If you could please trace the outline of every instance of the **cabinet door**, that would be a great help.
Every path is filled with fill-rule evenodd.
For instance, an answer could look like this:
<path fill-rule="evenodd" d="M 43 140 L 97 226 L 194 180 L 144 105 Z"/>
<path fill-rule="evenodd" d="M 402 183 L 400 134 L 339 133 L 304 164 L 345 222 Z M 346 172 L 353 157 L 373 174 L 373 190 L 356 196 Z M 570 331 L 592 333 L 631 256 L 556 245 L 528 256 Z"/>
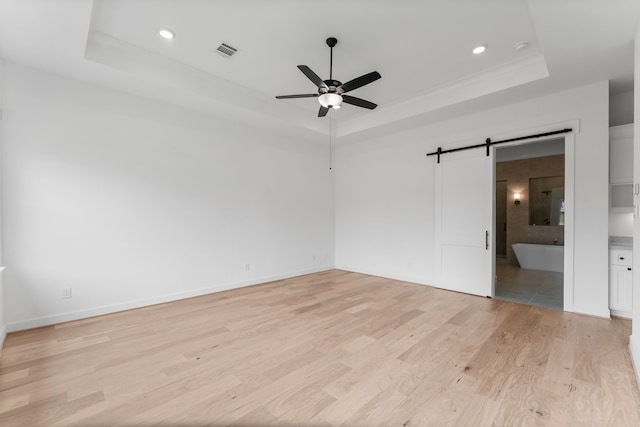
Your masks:
<path fill-rule="evenodd" d="M 630 184 L 612 184 L 610 187 L 610 207 L 614 209 L 624 208 L 633 209 L 633 185 L 629 183 Z"/>
<path fill-rule="evenodd" d="M 624 125 L 610 128 L 610 184 L 633 183 L 633 125 Z"/>
<path fill-rule="evenodd" d="M 628 312 L 632 312 L 632 272 L 631 267 L 618 265 L 610 265 L 610 309 L 615 310 Z"/>

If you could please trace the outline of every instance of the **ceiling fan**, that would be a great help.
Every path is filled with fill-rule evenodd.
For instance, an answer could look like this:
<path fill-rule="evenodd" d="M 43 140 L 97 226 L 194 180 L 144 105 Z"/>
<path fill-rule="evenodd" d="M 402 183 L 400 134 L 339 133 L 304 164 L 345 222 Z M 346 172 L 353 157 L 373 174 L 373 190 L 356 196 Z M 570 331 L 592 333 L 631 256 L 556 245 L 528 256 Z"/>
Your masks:
<path fill-rule="evenodd" d="M 323 80 L 306 65 L 298 65 L 298 67 L 318 88 L 318 94 L 309 94 L 287 95 L 276 96 L 277 99 L 308 98 L 317 97 L 321 105 L 318 113 L 318 117 L 325 117 L 330 108 L 339 109 L 342 102 L 364 108 L 371 109 L 375 109 L 377 104 L 355 97 L 344 94 L 361 87 L 381 78 L 381 75 L 376 71 L 361 76 L 345 83 L 332 79 L 333 48 L 337 43 L 337 38 L 331 37 L 325 41 L 331 50 L 330 59 L 330 75 L 328 80 Z"/>

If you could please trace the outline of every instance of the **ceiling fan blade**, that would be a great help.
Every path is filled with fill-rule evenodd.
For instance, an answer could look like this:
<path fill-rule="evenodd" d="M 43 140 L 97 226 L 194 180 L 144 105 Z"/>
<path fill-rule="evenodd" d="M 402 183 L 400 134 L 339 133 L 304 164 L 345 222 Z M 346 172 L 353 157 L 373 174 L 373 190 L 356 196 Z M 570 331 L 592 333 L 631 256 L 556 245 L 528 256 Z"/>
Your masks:
<path fill-rule="evenodd" d="M 276 99 L 284 99 L 303 98 L 318 97 L 318 94 L 300 94 L 296 95 L 286 95 L 276 96 Z"/>
<path fill-rule="evenodd" d="M 377 106 L 377 104 L 370 102 L 360 98 L 355 97 L 348 95 L 342 95 L 343 101 L 345 103 L 369 109 L 375 109 Z"/>
<path fill-rule="evenodd" d="M 351 91 L 368 84 L 372 82 L 381 78 L 381 75 L 376 71 L 369 73 L 354 79 L 345 83 L 340 86 L 344 94 L 345 93 Z"/>
<path fill-rule="evenodd" d="M 298 65 L 298 67 L 315 85 L 319 88 L 328 88 L 327 86 L 321 78 L 308 67 L 305 65 Z"/>
<path fill-rule="evenodd" d="M 330 109 L 323 106 L 320 106 L 319 112 L 318 113 L 318 117 L 322 117 L 326 116 L 329 110 Z"/>

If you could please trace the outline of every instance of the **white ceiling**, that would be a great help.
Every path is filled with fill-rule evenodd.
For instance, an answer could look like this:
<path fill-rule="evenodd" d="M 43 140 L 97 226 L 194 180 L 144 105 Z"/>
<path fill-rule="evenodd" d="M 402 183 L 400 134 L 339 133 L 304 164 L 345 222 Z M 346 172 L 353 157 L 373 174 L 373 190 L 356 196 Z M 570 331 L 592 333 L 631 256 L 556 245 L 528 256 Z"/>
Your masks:
<path fill-rule="evenodd" d="M 349 93 L 380 105 L 374 112 L 349 105 L 330 113 L 337 136 L 345 140 L 416 125 L 603 80 L 610 80 L 614 94 L 633 89 L 633 42 L 640 15 L 639 0 L 323 0 L 172 0 L 0 0 L 0 55 L 4 59 L 204 112 L 304 137 L 317 138 L 328 132 L 328 118 L 317 118 L 318 102 L 314 99 L 275 100 L 275 95 L 316 92 L 315 86 L 295 67 L 304 63 L 324 79 L 328 79 L 329 51 L 324 39 L 333 35 L 339 40 L 334 52 L 334 78 L 344 82 L 374 70 L 381 73 L 382 79 Z M 231 60 L 219 56 L 214 51 L 222 40 L 241 49 Z M 170 42 L 159 37 L 156 30 L 164 26 L 172 28 L 178 36 Z M 490 46 L 484 55 L 472 55 L 471 49 L 482 42 Z M 516 52 L 513 46 L 520 41 L 528 41 L 528 48 Z"/>

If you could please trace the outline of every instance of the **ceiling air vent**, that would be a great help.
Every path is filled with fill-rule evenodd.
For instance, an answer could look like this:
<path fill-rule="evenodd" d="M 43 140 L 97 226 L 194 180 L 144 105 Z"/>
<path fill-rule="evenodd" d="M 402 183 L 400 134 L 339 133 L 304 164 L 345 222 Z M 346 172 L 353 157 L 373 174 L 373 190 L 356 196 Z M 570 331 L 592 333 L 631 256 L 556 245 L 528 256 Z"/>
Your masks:
<path fill-rule="evenodd" d="M 238 49 L 228 44 L 228 43 L 223 42 L 217 47 L 216 51 L 218 54 L 226 58 L 230 58 L 234 55 L 239 51 Z"/>

